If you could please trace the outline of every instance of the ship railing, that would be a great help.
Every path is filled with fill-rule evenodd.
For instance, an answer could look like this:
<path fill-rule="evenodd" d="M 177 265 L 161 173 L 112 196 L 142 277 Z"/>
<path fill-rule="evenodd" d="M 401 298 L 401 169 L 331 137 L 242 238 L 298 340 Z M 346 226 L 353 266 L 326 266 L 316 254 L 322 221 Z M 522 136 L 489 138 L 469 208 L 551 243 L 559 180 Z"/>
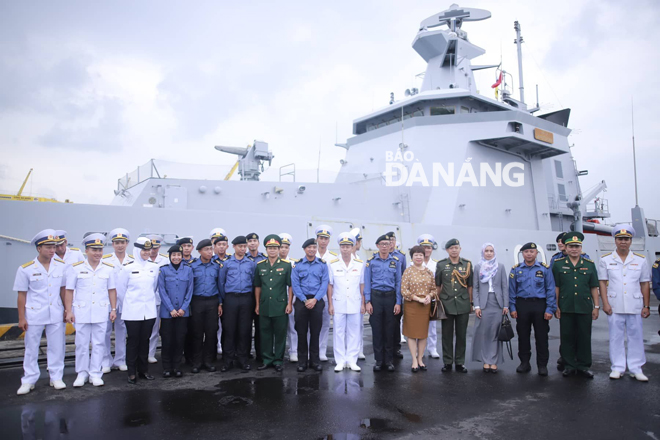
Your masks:
<path fill-rule="evenodd" d="M 119 192 L 126 190 L 142 182 L 151 178 L 162 178 L 156 166 L 154 159 L 150 159 L 146 164 L 137 167 L 137 169 L 118 179 L 117 190 Z"/>
<path fill-rule="evenodd" d="M 646 218 L 648 232 L 649 236 L 654 237 L 658 237 L 659 235 L 659 227 L 658 223 L 660 222 L 659 220 L 651 219 Z"/>

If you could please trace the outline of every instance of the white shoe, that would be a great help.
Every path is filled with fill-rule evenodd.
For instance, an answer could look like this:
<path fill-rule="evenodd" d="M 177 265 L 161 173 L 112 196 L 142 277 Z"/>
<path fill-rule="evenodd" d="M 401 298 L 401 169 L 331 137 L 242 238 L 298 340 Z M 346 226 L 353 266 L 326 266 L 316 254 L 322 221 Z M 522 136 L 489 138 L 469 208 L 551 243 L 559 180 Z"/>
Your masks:
<path fill-rule="evenodd" d="M 128 369 L 126 364 L 123 364 L 118 367 L 120 371 L 127 371 L 127 369 Z"/>
<path fill-rule="evenodd" d="M 350 364 L 349 367 L 352 371 L 359 371 L 357 372 L 361 371 L 361 368 L 356 364 Z"/>
<path fill-rule="evenodd" d="M 366 360 L 366 358 L 364 354 L 364 352 L 363 354 L 362 352 L 358 354 L 358 359 L 361 360 Z"/>
<path fill-rule="evenodd" d="M 345 368 L 345 364 L 337 364 L 334 369 L 335 372 L 340 372 Z"/>
<path fill-rule="evenodd" d="M 102 386 L 104 385 L 104 381 L 100 378 L 92 378 L 91 381 L 93 385 L 93 386 L 97 387 Z"/>
<path fill-rule="evenodd" d="M 33 384 L 22 384 L 20 388 L 17 391 L 17 395 L 23 395 L 27 394 L 35 388 L 35 385 Z"/>
<path fill-rule="evenodd" d="M 407 343 L 407 340 L 406 339 L 402 337 L 400 341 L 401 344 L 403 344 Z"/>
<path fill-rule="evenodd" d="M 221 349 L 218 349 L 217 352 L 217 354 L 221 355 L 223 353 Z"/>
<path fill-rule="evenodd" d="M 440 357 L 439 353 L 437 351 L 434 351 L 430 352 L 430 354 L 431 358 L 435 359 L 439 359 Z"/>
<path fill-rule="evenodd" d="M 82 387 L 88 380 L 88 375 L 85 373 L 78 373 L 77 377 L 73 384 L 73 387 Z"/>
<path fill-rule="evenodd" d="M 102 369 L 102 373 L 105 374 L 111 373 L 111 368 L 109 367 L 103 367 Z"/>
<path fill-rule="evenodd" d="M 290 362 L 294 363 L 298 362 L 298 358 L 297 354 L 290 354 Z"/>
<path fill-rule="evenodd" d="M 643 382 L 648 382 L 648 377 L 646 376 L 640 371 L 639 373 L 631 373 L 630 376 L 638 381 Z"/>
<path fill-rule="evenodd" d="M 158 362 L 156 358 L 154 357 L 149 357 L 148 359 L 148 363 L 153 364 L 157 363 Z"/>
<path fill-rule="evenodd" d="M 50 381 L 50 386 L 54 387 L 57 390 L 62 390 L 66 388 L 66 384 L 61 380 Z"/>
<path fill-rule="evenodd" d="M 612 370 L 609 376 L 610 379 L 616 380 L 621 378 L 622 377 L 622 373 L 618 371 Z"/>
<path fill-rule="evenodd" d="M 328 361 L 328 357 L 324 355 L 320 355 L 319 357 L 321 362 L 326 362 Z"/>

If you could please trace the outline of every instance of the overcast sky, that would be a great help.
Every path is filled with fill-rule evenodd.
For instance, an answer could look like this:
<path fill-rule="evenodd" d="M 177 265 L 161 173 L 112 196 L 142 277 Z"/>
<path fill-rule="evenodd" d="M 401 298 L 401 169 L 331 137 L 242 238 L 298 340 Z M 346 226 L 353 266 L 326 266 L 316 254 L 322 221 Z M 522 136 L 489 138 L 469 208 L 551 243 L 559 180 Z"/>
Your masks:
<path fill-rule="evenodd" d="M 422 19 L 448 8 L 452 2 L 424 1 L 242 2 L 203 1 L 187 2 L 157 0 L 100 2 L 2 1 L 0 9 L 0 192 L 16 192 L 29 168 L 36 169 L 26 192 L 84 203 L 109 203 L 119 177 L 153 158 L 197 164 L 219 164 L 228 170 L 236 159 L 213 150 L 214 144 L 244 146 L 256 139 L 267 141 L 276 157 L 273 168 L 295 161 L 297 168 L 315 168 L 320 145 L 323 169 L 336 170 L 346 151 L 332 145 L 351 136 L 352 120 L 387 104 L 390 91 L 401 99 L 406 88 L 422 85 L 414 77 L 425 70 L 425 63 L 410 46 Z M 542 113 L 571 107 L 572 151 L 579 168 L 590 171 L 580 182 L 584 191 L 605 178 L 613 219 L 629 219 L 634 200 L 633 165 L 631 147 L 631 97 L 634 101 L 640 201 L 648 217 L 660 219 L 659 170 L 660 158 L 660 50 L 660 5 L 658 1 L 503 0 L 470 2 L 461 5 L 491 10 L 491 20 L 463 25 L 471 41 L 487 50 L 474 64 L 504 63 L 504 68 L 517 74 L 513 21 L 520 20 L 525 43 L 523 47 L 527 101 L 533 105 L 535 84 L 539 84 Z M 492 96 L 493 70 L 475 74 L 481 94 Z"/>

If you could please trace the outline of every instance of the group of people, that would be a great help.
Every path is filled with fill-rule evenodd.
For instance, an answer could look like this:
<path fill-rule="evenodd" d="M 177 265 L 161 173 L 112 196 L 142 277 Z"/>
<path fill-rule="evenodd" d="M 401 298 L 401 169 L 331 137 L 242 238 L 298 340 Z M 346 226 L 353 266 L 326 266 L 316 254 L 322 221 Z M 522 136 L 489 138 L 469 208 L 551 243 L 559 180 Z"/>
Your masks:
<path fill-rule="evenodd" d="M 288 257 L 293 238 L 288 233 L 270 234 L 262 241 L 266 254 L 259 252 L 260 238 L 254 233 L 232 238 L 233 254 L 228 254 L 229 240 L 224 229 L 216 228 L 194 247 L 200 256 L 193 258 L 193 238 L 183 237 L 164 254 L 159 253 L 164 238 L 157 235 L 136 238 L 132 255 L 126 253 L 131 234 L 120 227 L 106 234 L 93 233 L 83 238 L 84 252 L 68 246 L 66 232 L 47 229 L 33 237 L 38 256 L 18 268 L 14 288 L 18 293 L 19 326 L 25 333 L 24 377 L 17 394 L 29 394 L 39 377 L 38 356 L 41 335 L 46 332 L 48 370 L 53 388 L 63 389 L 65 323 L 75 324 L 75 386 L 103 386 L 103 374 L 114 368 L 127 372 L 129 383 L 153 379 L 148 366 L 154 362 L 159 333 L 162 341 L 163 377 L 180 377 L 184 354 L 192 373 L 215 370 L 216 355 L 222 354 L 221 372 L 236 368 L 251 370 L 252 328 L 258 369 L 282 371 L 288 338 L 290 361 L 298 363 L 297 371 L 322 370 L 321 362 L 326 361 L 329 327 L 332 316 L 335 371 L 358 370 L 363 354 L 363 315 L 368 312 L 373 337 L 374 371 L 395 371 L 394 357 L 403 358 L 399 345 L 405 335 L 412 360 L 412 372 L 427 371 L 423 356 L 427 350 L 436 359 L 436 318 L 441 315 L 443 372 L 467 372 L 465 364 L 469 314 L 476 313 L 471 358 L 483 364 L 483 372 L 496 373 L 504 358 L 499 333 L 504 314 L 517 320 L 519 374 L 531 371 L 531 329 L 535 330 L 537 374 L 547 376 L 549 322 L 554 316 L 560 321 L 561 344 L 558 365 L 564 376 L 579 375 L 591 378 L 591 325 L 602 307 L 609 320 L 611 379 L 618 379 L 628 369 L 636 379 L 645 382 L 642 319 L 649 316 L 651 268 L 643 256 L 629 251 L 634 229 L 628 225 L 617 226 L 613 232 L 617 251 L 602 256 L 597 266 L 582 250 L 583 234 L 570 232 L 556 237 L 560 250 L 548 265 L 539 261 L 536 243 L 526 243 L 521 249 L 523 260 L 508 271 L 498 260 L 494 244 L 484 243 L 478 265 L 461 257 L 461 243 L 455 238 L 444 243 L 448 258 L 438 261 L 431 257 L 437 244 L 433 236 L 423 233 L 409 252 L 411 265 L 398 249 L 394 231 L 377 238 L 377 251 L 365 261 L 358 257 L 362 240 L 359 228 L 338 234 L 339 255 L 327 250 L 333 231 L 329 225 L 319 225 L 314 237 L 303 242 L 304 257 L 298 260 Z M 657 261 L 653 266 L 654 291 L 660 300 L 660 269 Z M 115 252 L 102 254 L 108 240 Z M 115 331 L 114 357 L 111 350 L 111 333 Z"/>

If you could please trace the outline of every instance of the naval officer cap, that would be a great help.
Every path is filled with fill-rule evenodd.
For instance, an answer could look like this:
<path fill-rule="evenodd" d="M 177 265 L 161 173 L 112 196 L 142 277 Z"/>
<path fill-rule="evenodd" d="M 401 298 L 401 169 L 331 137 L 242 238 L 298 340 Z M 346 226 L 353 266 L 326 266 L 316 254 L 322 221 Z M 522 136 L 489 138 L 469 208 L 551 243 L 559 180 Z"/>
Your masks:
<path fill-rule="evenodd" d="M 460 245 L 460 244 L 459 240 L 454 238 L 449 240 L 445 243 L 445 250 L 449 249 L 450 247 L 458 245 L 459 247 Z"/>
<path fill-rule="evenodd" d="M 55 233 L 57 244 L 62 244 L 67 238 L 67 232 L 63 230 L 55 230 Z"/>
<path fill-rule="evenodd" d="M 360 228 L 358 228 L 356 227 L 349 232 L 355 237 L 356 241 L 358 241 L 362 240 L 363 237 L 362 237 Z"/>
<path fill-rule="evenodd" d="M 183 253 L 183 250 L 181 246 L 176 244 L 172 246 L 171 246 L 168 251 L 168 253 L 171 257 L 171 254 L 176 253 Z"/>
<path fill-rule="evenodd" d="M 387 234 L 386 234 L 379 236 L 376 241 L 376 245 L 383 241 L 389 241 L 391 238 L 392 237 Z"/>
<path fill-rule="evenodd" d="M 421 234 L 417 239 L 417 244 L 420 245 L 432 246 L 435 244 L 435 240 L 433 236 L 429 234 Z"/>
<path fill-rule="evenodd" d="M 563 242 L 562 240 L 566 234 L 566 232 L 561 232 L 556 238 L 556 242 Z"/>
<path fill-rule="evenodd" d="M 152 247 L 155 248 L 160 248 L 162 243 L 164 239 L 161 235 L 155 234 L 151 234 L 153 235 L 148 235 L 147 238 L 149 238 L 152 243 Z"/>
<path fill-rule="evenodd" d="M 567 232 L 569 233 L 565 233 L 562 239 L 562 243 L 566 245 L 575 244 L 579 244 L 581 245 L 584 239 L 584 235 L 582 233 L 578 232 Z"/>
<path fill-rule="evenodd" d="M 315 233 L 317 237 L 328 237 L 328 238 L 332 235 L 333 231 L 332 227 L 328 225 L 322 224 L 324 225 L 320 225 L 315 229 Z"/>
<path fill-rule="evenodd" d="M 202 239 L 197 245 L 196 250 L 199 251 L 204 248 L 207 247 L 211 247 L 212 245 L 212 241 L 209 239 Z"/>
<path fill-rule="evenodd" d="M 209 238 L 213 240 L 215 238 L 217 238 L 221 236 L 226 236 L 226 232 L 224 229 L 220 228 L 215 228 L 211 230 Z"/>
<path fill-rule="evenodd" d="M 93 233 L 83 238 L 83 244 L 85 248 L 103 249 L 105 242 L 105 236 L 100 233 Z"/>
<path fill-rule="evenodd" d="M 192 245 L 193 243 L 193 237 L 182 237 L 178 239 L 176 243 L 177 245 L 181 246 L 184 244 L 188 244 Z"/>
<path fill-rule="evenodd" d="M 139 237 L 134 244 L 134 246 L 140 249 L 145 250 L 151 250 L 152 248 L 152 244 L 150 240 L 146 237 Z"/>
<path fill-rule="evenodd" d="M 236 236 L 232 241 L 232 245 L 248 244 L 247 243 L 247 238 L 244 236 Z"/>
<path fill-rule="evenodd" d="M 254 239 L 259 240 L 259 238 L 258 234 L 253 232 L 254 233 L 250 233 L 245 236 L 247 240 L 251 240 Z"/>
<path fill-rule="evenodd" d="M 613 237 L 618 238 L 627 237 L 632 239 L 635 235 L 635 231 L 631 224 L 622 224 L 615 226 L 615 227 L 612 232 Z"/>
<path fill-rule="evenodd" d="M 313 245 L 317 245 L 316 239 L 315 238 L 312 238 L 308 239 L 303 243 L 302 248 L 305 249 L 310 246 Z"/>
<path fill-rule="evenodd" d="M 113 242 L 117 240 L 124 240 L 128 241 L 130 239 L 130 235 L 128 231 L 126 229 L 120 228 L 115 228 L 108 233 L 107 237 Z"/>
<path fill-rule="evenodd" d="M 292 241 L 292 237 L 290 234 L 286 233 L 280 233 L 279 235 L 281 239 L 282 244 L 286 244 L 291 245 Z"/>
<path fill-rule="evenodd" d="M 338 235 L 337 241 L 339 245 L 351 245 L 351 246 L 355 245 L 356 241 L 356 239 L 354 235 L 350 232 L 343 232 Z"/>
<path fill-rule="evenodd" d="M 528 242 L 521 247 L 521 251 L 530 250 L 537 250 L 537 246 L 536 244 L 532 242 Z"/>
<path fill-rule="evenodd" d="M 280 236 L 275 234 L 271 234 L 267 236 L 266 236 L 263 243 L 265 247 L 280 247 L 282 243 Z"/>
<path fill-rule="evenodd" d="M 35 246 L 40 246 L 46 244 L 56 244 L 58 240 L 58 237 L 55 230 L 51 229 L 46 229 L 41 231 L 32 238 L 31 244 Z"/>

